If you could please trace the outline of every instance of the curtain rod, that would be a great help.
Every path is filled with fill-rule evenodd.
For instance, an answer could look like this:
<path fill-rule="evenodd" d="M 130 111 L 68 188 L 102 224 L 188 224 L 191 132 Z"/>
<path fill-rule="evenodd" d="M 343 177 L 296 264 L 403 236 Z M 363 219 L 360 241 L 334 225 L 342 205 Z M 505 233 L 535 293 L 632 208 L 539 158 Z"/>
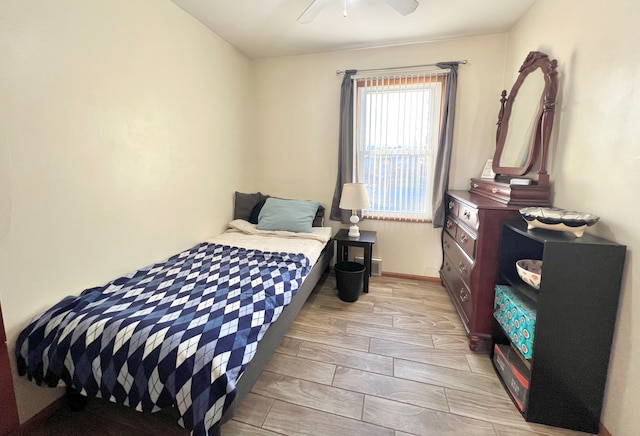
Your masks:
<path fill-rule="evenodd" d="M 366 69 L 358 70 L 357 69 L 358 73 L 363 72 L 382 71 L 402 69 L 437 66 L 437 63 L 432 64 L 414 65 L 410 66 L 392 67 L 384 68 L 380 68 Z M 461 60 L 459 61 L 450 61 L 449 63 L 467 64 L 467 60 Z M 336 70 L 336 75 L 342 74 L 346 72 L 346 70 Z"/>

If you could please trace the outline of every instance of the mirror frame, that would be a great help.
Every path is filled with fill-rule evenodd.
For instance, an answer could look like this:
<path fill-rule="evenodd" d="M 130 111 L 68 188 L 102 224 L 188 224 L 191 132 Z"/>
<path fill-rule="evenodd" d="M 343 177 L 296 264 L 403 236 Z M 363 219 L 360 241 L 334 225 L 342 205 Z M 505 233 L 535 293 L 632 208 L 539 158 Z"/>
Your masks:
<path fill-rule="evenodd" d="M 501 106 L 498 116 L 496 139 L 496 148 L 492 164 L 492 169 L 497 175 L 522 176 L 529 173 L 536 160 L 540 155 L 540 167 L 537 173 L 538 177 L 538 184 L 549 185 L 549 178 L 546 167 L 548 149 L 555 111 L 555 105 L 557 93 L 557 60 L 550 60 L 545 53 L 533 51 L 528 54 L 519 71 L 519 75 L 507 98 L 505 89 L 501 92 Z M 527 76 L 538 69 L 540 69 L 544 77 L 545 86 L 540 99 L 540 105 L 534 125 L 532 137 L 525 140 L 529 147 L 526 163 L 519 167 L 503 167 L 499 165 L 505 144 L 514 102 L 520 88 Z"/>

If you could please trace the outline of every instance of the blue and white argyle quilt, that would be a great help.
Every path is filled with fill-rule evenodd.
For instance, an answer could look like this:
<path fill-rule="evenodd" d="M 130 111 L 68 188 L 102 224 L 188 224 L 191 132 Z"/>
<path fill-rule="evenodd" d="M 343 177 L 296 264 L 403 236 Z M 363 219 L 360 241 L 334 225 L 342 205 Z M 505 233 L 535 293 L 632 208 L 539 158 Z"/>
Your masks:
<path fill-rule="evenodd" d="M 179 423 L 196 435 L 206 435 L 219 421 L 235 395 L 235 383 L 255 353 L 258 342 L 295 294 L 310 269 L 309 259 L 301 254 L 272 253 L 207 243 L 201 243 L 160 263 L 139 270 L 101 286 L 85 290 L 78 297 L 67 297 L 32 321 L 19 335 L 16 346 L 19 373 L 41 385 L 56 386 L 61 382 L 85 395 L 99 397 L 146 412 L 153 412 L 174 405 L 180 413 Z"/>

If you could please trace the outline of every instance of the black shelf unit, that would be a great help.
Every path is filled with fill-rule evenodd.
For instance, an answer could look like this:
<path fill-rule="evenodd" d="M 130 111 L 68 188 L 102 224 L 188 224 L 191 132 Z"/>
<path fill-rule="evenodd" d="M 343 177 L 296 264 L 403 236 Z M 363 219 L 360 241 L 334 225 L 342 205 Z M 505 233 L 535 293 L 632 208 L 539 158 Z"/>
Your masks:
<path fill-rule="evenodd" d="M 504 222 L 501 237 L 498 264 L 497 284 L 508 285 L 522 298 L 533 304 L 537 311 L 530 363 L 528 402 L 522 413 L 526 421 L 593 433 L 598 431 L 625 259 L 626 246 L 587 234 L 579 238 L 570 233 L 539 229 L 528 230 L 525 221 Z M 521 259 L 539 259 L 543 261 L 540 289 L 536 290 L 521 282 L 514 264 Z M 499 324 L 494 320 L 493 343 L 509 344 L 509 340 Z"/>

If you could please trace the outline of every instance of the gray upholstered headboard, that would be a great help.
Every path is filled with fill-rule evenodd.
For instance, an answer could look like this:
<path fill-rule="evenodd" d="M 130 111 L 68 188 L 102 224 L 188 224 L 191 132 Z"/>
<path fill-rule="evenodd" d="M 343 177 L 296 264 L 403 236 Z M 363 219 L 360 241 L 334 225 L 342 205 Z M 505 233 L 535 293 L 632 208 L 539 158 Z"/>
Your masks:
<path fill-rule="evenodd" d="M 259 192 L 255 193 L 247 193 L 235 192 L 234 205 L 234 219 L 242 219 L 257 224 L 257 217 L 264 202 L 269 196 Z M 325 209 L 323 205 L 319 206 L 312 224 L 313 227 L 322 227 L 324 224 L 324 219 Z M 273 197 L 277 199 L 281 197 Z"/>

